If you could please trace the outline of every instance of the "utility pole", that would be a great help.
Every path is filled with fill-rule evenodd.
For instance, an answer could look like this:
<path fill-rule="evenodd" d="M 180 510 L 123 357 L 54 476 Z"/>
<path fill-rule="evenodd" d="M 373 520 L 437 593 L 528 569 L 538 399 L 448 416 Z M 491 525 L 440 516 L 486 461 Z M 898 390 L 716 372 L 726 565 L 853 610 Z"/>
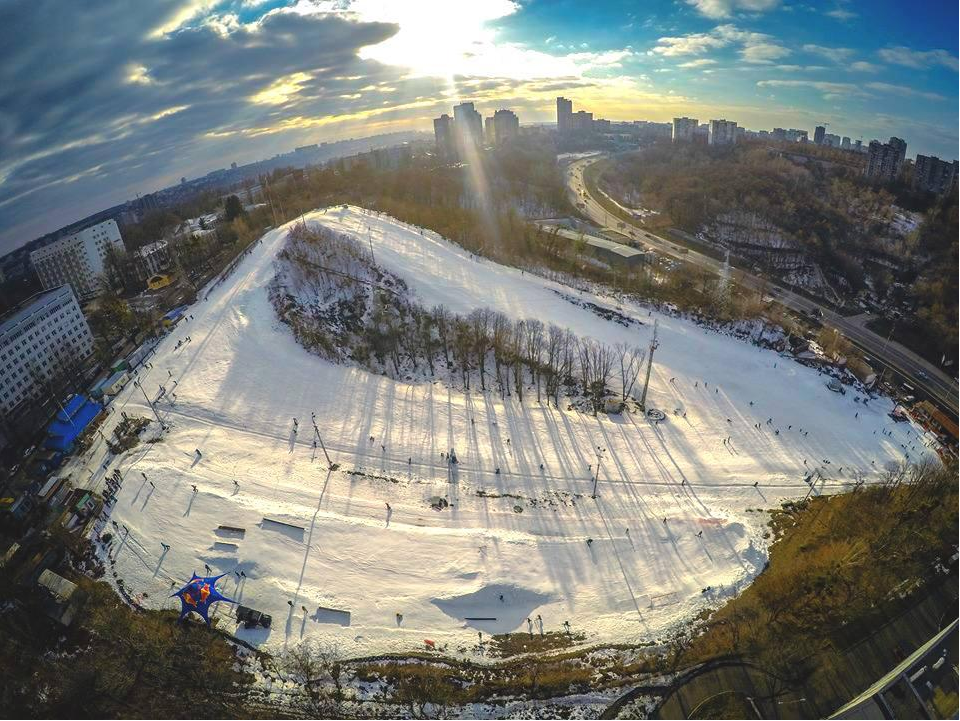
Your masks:
<path fill-rule="evenodd" d="M 651 372 L 654 353 L 659 344 L 657 339 L 658 325 L 658 320 L 655 321 L 654 329 L 647 360 L 647 366 L 644 386 L 640 403 L 640 407 L 642 411 L 646 411 L 646 400 Z"/>
<path fill-rule="evenodd" d="M 597 488 L 603 456 L 602 454 L 607 450 L 598 446 L 596 447 L 597 461 L 597 470 L 594 479 L 593 491 L 591 496 L 592 500 L 597 498 Z"/>
<path fill-rule="evenodd" d="M 318 428 L 314 420 L 313 425 L 316 437 L 323 451 L 329 467 L 333 467 L 333 463 L 330 458 L 327 452 Z"/>

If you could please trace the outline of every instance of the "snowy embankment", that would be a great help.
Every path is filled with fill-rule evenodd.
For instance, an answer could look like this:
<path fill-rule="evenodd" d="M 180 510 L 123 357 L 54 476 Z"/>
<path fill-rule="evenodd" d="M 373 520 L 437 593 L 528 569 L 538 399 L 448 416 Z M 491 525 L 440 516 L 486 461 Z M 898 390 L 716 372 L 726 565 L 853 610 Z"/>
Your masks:
<path fill-rule="evenodd" d="M 149 607 L 173 607 L 169 589 L 205 567 L 230 574 L 220 583 L 224 594 L 274 616 L 272 629 L 238 630 L 237 636 L 272 651 L 310 637 L 338 643 L 349 656 L 419 649 L 428 638 L 451 653 L 477 654 L 477 633 L 570 629 L 592 643 L 654 640 L 750 581 L 766 561 L 765 509 L 811 492 L 803 475 L 818 466 L 825 476 L 813 493 L 847 488 L 858 472 L 873 480 L 886 463 L 899 463 L 912 443 L 922 452 L 915 427 L 890 421 L 891 402 L 880 398 L 867 407 L 827 390 L 818 372 L 687 321 L 626 304 L 621 309 L 634 323 L 602 319 L 591 305 L 612 308 L 611 300 L 584 293 L 571 303 L 569 288 L 480 259 L 435 235 L 353 207 L 307 213 L 307 224 L 339 230 L 373 246 L 377 263 L 403 280 L 425 307 L 441 304 L 461 315 L 484 305 L 513 318 L 539 318 L 608 344 L 648 345 L 655 317 L 659 320 L 659 340 L 647 403 L 667 410 L 667 421 L 655 426 L 638 414 L 598 417 L 488 393 L 458 391 L 437 382 L 408 383 L 324 360 L 301 348 L 275 315 L 267 293 L 290 227 L 270 231 L 224 282 L 187 312 L 193 317 L 166 337 L 139 378 L 151 397 L 165 384 L 167 395 L 156 407 L 171 427 L 161 442 L 139 447 L 103 470 L 102 445 L 69 468 L 77 482 L 97 487 L 118 466 L 125 479 L 111 516 L 117 525 L 112 567 L 129 592 Z M 121 410 L 150 417 L 141 391 L 131 384 L 116 398 L 106 434 Z M 311 440 L 311 413 L 339 470 L 330 472 Z M 599 445 L 603 454 L 597 499 L 590 498 Z M 454 447 L 461 464 L 451 468 L 440 456 Z M 429 506 L 436 495 L 450 502 L 442 511 Z"/>

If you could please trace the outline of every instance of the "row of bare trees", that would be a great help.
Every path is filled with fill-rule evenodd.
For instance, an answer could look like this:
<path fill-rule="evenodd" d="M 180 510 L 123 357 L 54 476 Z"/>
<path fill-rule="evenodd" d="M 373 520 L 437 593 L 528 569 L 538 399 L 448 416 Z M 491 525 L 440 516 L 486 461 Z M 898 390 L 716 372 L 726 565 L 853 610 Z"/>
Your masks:
<path fill-rule="evenodd" d="M 465 389 L 496 390 L 502 397 L 513 396 L 522 402 L 528 393 L 559 407 L 561 394 L 581 395 L 595 412 L 602 410 L 611 386 L 619 375 L 620 400 L 624 402 L 633 390 L 644 359 L 644 351 L 629 344 L 608 345 L 536 319 L 513 319 L 488 307 L 478 308 L 466 315 L 455 314 L 441 304 L 427 310 L 413 299 L 404 282 L 375 264 L 373 257 L 348 236 L 324 229 L 314 230 L 301 229 L 294 233 L 280 258 L 284 292 L 273 294 L 275 306 L 304 344 L 337 361 L 350 360 L 397 378 L 425 373 L 436 377 L 438 369 Z"/>

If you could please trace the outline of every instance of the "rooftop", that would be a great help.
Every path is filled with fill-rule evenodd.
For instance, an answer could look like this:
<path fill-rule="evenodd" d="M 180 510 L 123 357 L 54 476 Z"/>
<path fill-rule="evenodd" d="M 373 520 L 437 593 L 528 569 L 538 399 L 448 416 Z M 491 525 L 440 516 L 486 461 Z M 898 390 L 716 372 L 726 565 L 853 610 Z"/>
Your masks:
<path fill-rule="evenodd" d="M 66 289 L 72 293 L 72 289 L 67 285 L 63 285 L 52 289 L 41 291 L 27 298 L 8 311 L 0 317 L 0 335 L 4 334 L 14 326 L 21 322 L 33 312 L 34 306 L 49 298 L 61 293 Z"/>

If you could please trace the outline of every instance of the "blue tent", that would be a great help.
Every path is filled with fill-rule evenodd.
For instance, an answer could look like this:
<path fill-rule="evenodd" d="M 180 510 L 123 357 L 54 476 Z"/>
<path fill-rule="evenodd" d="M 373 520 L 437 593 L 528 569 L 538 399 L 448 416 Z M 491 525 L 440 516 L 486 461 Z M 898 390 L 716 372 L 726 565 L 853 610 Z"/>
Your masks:
<path fill-rule="evenodd" d="M 44 446 L 51 449 L 69 452 L 76 440 L 97 416 L 102 410 L 102 406 L 82 395 L 76 394 L 61 409 L 48 427 Z"/>
<path fill-rule="evenodd" d="M 210 621 L 208 617 L 209 607 L 214 603 L 220 601 L 235 603 L 235 601 L 221 595 L 215 586 L 216 582 L 226 574 L 210 577 L 199 577 L 194 573 L 190 581 L 172 596 L 180 597 L 181 605 L 180 621 L 191 612 L 198 613 L 209 626 Z"/>

